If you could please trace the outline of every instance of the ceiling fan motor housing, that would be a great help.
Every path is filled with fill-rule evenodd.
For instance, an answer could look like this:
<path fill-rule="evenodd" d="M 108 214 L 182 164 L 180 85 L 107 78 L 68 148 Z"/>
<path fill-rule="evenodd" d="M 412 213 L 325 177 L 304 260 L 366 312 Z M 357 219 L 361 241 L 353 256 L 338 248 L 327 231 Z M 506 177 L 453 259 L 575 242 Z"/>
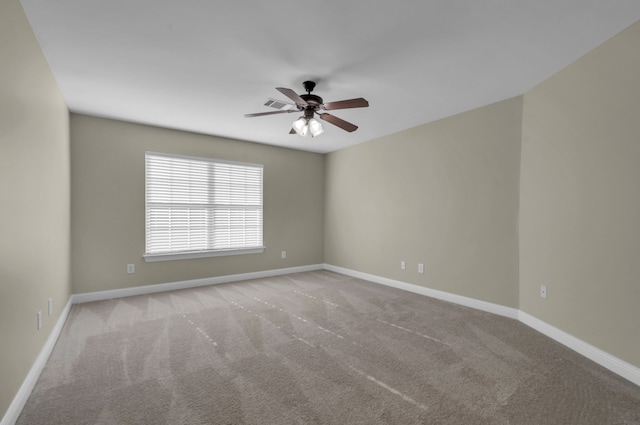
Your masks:
<path fill-rule="evenodd" d="M 320 96 L 309 94 L 301 94 L 300 97 L 307 102 L 307 103 L 312 109 L 316 109 L 323 104 L 323 100 Z"/>

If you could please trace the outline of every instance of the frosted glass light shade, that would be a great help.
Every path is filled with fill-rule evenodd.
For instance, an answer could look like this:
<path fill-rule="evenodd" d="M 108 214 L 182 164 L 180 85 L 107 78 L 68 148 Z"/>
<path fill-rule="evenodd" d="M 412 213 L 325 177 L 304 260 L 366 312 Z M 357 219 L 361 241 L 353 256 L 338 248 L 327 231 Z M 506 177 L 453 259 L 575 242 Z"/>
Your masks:
<path fill-rule="evenodd" d="M 322 125 L 319 121 L 314 118 L 311 118 L 308 122 L 309 130 L 311 133 L 312 137 L 318 136 L 318 135 L 322 134 L 324 130 Z"/>
<path fill-rule="evenodd" d="M 306 119 L 303 117 L 301 117 L 295 121 L 294 122 L 292 126 L 293 130 L 300 135 L 304 137 L 306 137 L 309 131 L 309 126 Z"/>

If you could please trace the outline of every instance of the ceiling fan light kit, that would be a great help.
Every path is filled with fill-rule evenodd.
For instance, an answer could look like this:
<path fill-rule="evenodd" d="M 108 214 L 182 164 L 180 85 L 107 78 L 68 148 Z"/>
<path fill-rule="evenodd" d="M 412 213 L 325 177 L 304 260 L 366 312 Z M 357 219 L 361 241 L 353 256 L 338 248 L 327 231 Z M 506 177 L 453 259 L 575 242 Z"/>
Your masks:
<path fill-rule="evenodd" d="M 306 137 L 310 133 L 312 137 L 317 136 L 324 132 L 322 125 L 319 121 L 314 118 L 307 118 L 304 116 L 302 116 L 293 123 L 292 127 L 295 132 L 301 136 Z"/>
<path fill-rule="evenodd" d="M 286 109 L 281 105 L 286 103 L 284 102 L 273 100 L 275 102 L 268 102 L 264 105 L 276 107 L 278 111 L 265 112 L 249 114 L 245 114 L 245 117 L 252 117 L 284 113 L 299 112 L 303 112 L 303 115 L 294 121 L 290 134 L 298 134 L 305 137 L 310 133 L 312 137 L 318 136 L 325 131 L 320 121 L 315 118 L 315 114 L 321 119 L 330 123 L 346 131 L 351 132 L 355 131 L 358 127 L 333 115 L 321 111 L 351 108 L 368 107 L 368 102 L 363 98 L 358 98 L 332 102 L 328 103 L 324 103 L 322 98 L 316 95 L 311 94 L 316 84 L 312 81 L 305 81 L 303 85 L 307 93 L 299 95 L 292 90 L 287 88 L 278 87 L 277 90 L 292 100 L 296 104 L 291 107 Z"/>

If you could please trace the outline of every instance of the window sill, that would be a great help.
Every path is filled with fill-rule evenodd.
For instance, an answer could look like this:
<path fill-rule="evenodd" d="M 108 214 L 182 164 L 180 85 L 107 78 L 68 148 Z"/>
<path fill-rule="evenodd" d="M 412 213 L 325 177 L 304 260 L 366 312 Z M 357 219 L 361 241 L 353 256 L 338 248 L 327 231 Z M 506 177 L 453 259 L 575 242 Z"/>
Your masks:
<path fill-rule="evenodd" d="M 203 251 L 179 253 L 165 254 L 145 254 L 143 257 L 145 262 L 156 262 L 176 260 L 191 259 L 225 256 L 239 255 L 263 253 L 265 248 L 263 247 L 256 247 L 258 248 L 225 250 Z"/>

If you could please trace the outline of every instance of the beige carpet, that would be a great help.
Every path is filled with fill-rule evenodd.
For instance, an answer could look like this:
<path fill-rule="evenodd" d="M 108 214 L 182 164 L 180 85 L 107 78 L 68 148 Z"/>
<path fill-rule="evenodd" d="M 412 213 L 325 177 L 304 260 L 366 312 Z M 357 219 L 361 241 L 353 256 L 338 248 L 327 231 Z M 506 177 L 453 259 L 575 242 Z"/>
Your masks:
<path fill-rule="evenodd" d="M 640 424 L 640 388 L 519 323 L 519 322 L 326 271 L 320 271 L 150 295 L 75 305 L 49 361 L 17 424 L 502 424 L 574 424 L 579 425 Z"/>

